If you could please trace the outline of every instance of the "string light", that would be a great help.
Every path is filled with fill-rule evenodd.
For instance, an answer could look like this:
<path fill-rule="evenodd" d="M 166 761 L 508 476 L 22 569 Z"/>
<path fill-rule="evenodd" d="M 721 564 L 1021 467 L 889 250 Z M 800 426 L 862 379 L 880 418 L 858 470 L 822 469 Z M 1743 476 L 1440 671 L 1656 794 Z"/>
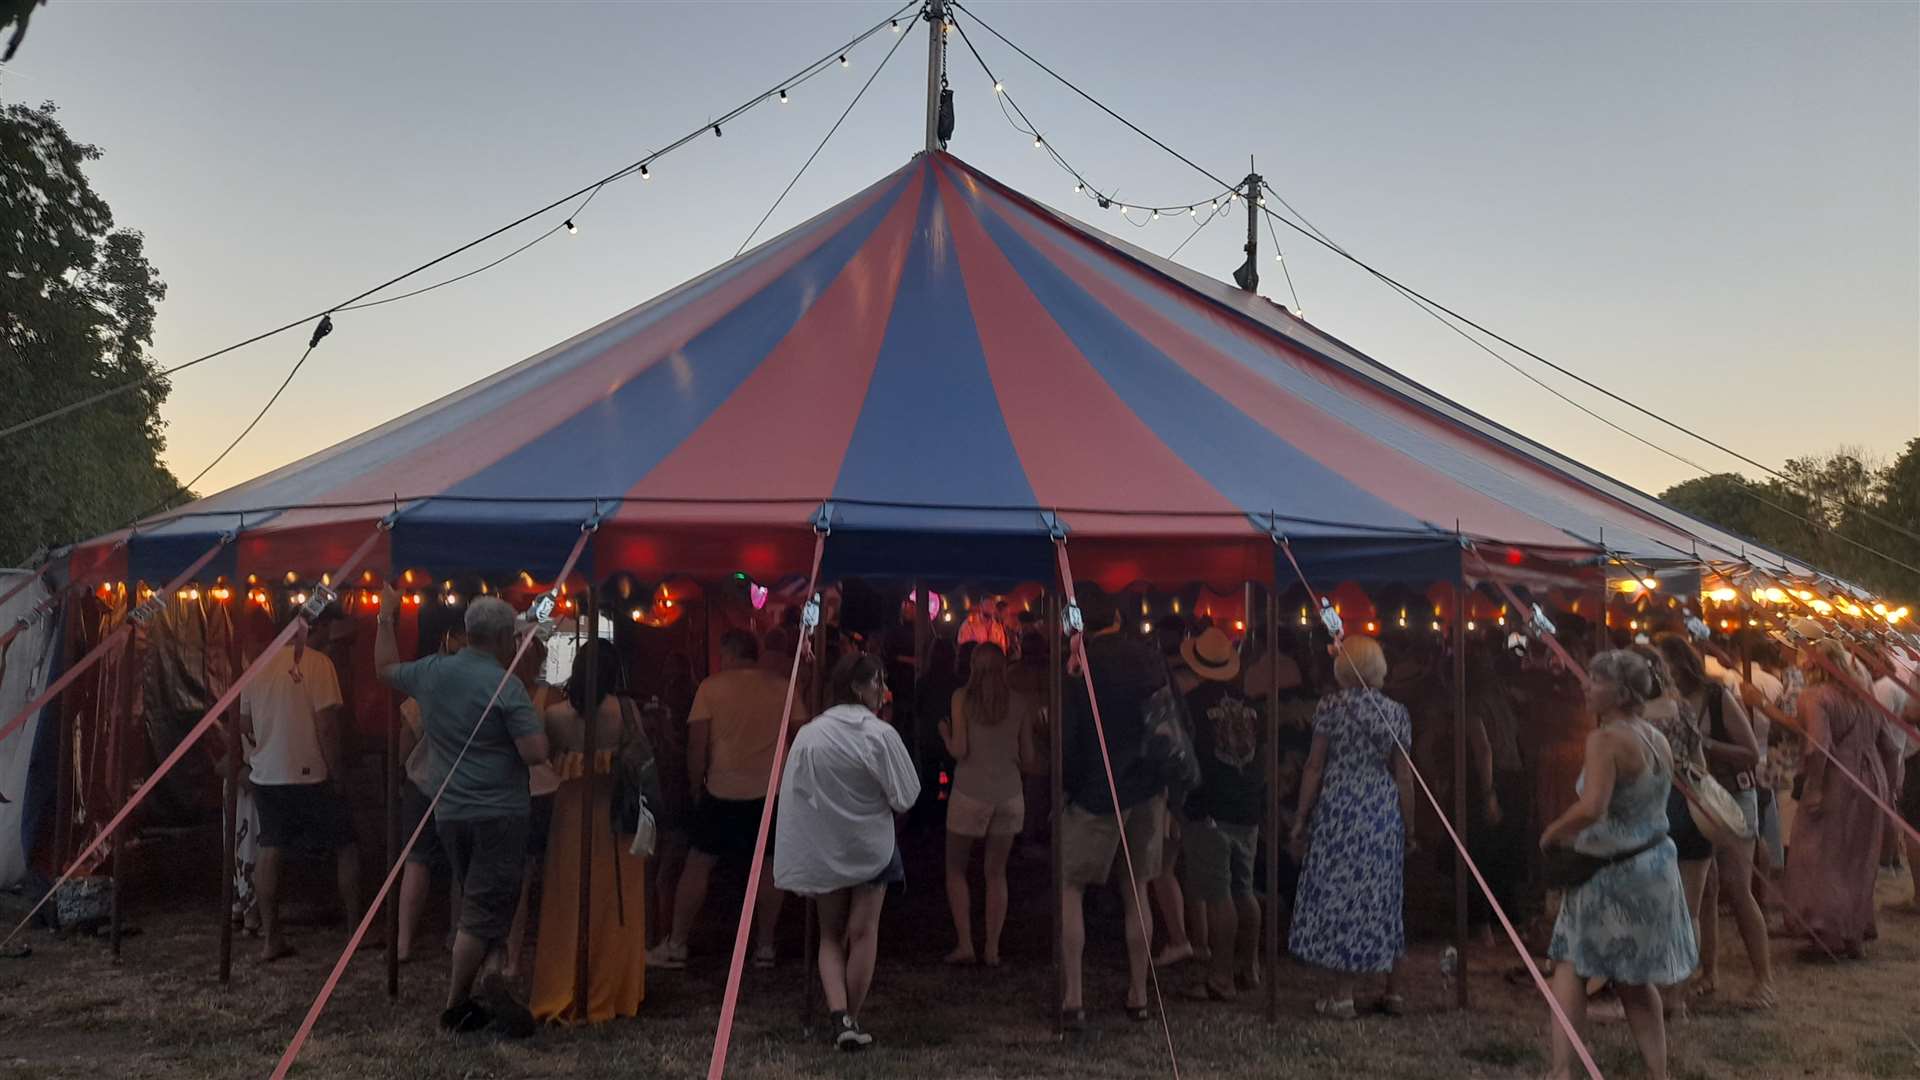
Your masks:
<path fill-rule="evenodd" d="M 779 101 L 786 104 L 789 100 L 787 90 L 783 88 L 779 91 Z"/>
<path fill-rule="evenodd" d="M 897 18 L 890 20 L 890 25 L 893 32 L 897 34 L 901 32 L 899 21 Z"/>
<path fill-rule="evenodd" d="M 996 94 L 1000 94 L 1004 93 L 1004 87 L 1002 83 L 998 81 L 995 81 L 993 89 Z"/>
<path fill-rule="evenodd" d="M 722 137 L 722 130 L 720 124 L 716 122 L 712 126 L 712 130 L 716 137 Z"/>
<path fill-rule="evenodd" d="M 1036 135 L 1033 144 L 1035 148 L 1041 148 L 1043 145 L 1043 141 L 1040 136 Z"/>
<path fill-rule="evenodd" d="M 578 229 L 575 223 L 572 219 L 568 219 L 564 223 L 565 228 L 569 234 L 577 234 Z"/>
<path fill-rule="evenodd" d="M 1076 194 L 1082 193 L 1084 190 L 1084 184 L 1077 182 L 1074 189 Z"/>
<path fill-rule="evenodd" d="M 640 167 L 639 174 L 644 181 L 651 178 L 647 164 L 642 164 Z"/>
<path fill-rule="evenodd" d="M 849 64 L 848 57 L 843 53 L 838 58 L 840 66 L 846 68 Z"/>

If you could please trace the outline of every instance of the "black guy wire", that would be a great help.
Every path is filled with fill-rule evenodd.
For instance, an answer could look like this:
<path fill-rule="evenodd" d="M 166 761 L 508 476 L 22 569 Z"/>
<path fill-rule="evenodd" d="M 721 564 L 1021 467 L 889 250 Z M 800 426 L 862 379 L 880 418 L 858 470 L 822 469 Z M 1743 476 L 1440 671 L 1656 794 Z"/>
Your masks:
<path fill-rule="evenodd" d="M 922 1 L 910 0 L 889 16 L 826 55 L 715 120 L 708 120 L 682 137 L 612 173 L 390 279 L 323 310 L 312 313 L 178 365 L 160 370 L 89 396 L 0 430 L 2 440 L 92 405 L 311 322 L 328 313 L 346 308 L 431 268 L 600 187 L 641 170 L 655 160 L 704 135 L 716 125 L 725 123 L 769 99 L 780 90 L 798 84 L 834 63 L 838 57 L 888 26 L 902 14 Z"/>
<path fill-rule="evenodd" d="M 1347 260 L 1410 298 L 1416 297 L 1444 313 L 1556 371 L 1578 383 L 1782 481 L 1799 488 L 1819 502 L 1821 494 L 1778 471 L 1660 415 L 1573 372 L 1392 278 L 1321 235 L 1263 207 L 1266 215 Z M 1145 139 L 1208 178 L 1223 184 L 1220 178 L 1117 113 L 996 30 L 965 5 L 955 0 L 954 6 L 963 11 L 1001 41 L 1069 89 Z M 1861 517 L 1919 541 L 1920 533 L 1859 508 L 1854 508 Z M 1742 492 L 1764 503 L 1744 478 L 1740 478 Z M 1862 545 L 1864 549 L 1897 564 L 1906 565 L 1887 553 Z M 1808 522 L 1839 536 L 1838 530 L 1816 522 Z M 1704 475 L 1715 475 L 1712 471 L 1694 464 Z M 1860 544 L 1847 537 L 1848 543 Z M 1663 453 L 1672 453 L 1656 446 Z"/>
<path fill-rule="evenodd" d="M 853 98 L 803 164 L 736 251 L 734 257 L 738 258 L 747 248 L 838 130 L 909 35 L 902 33 L 896 35 L 895 44 L 889 49 Z"/>
<path fill-rule="evenodd" d="M 190 480 L 182 484 L 170 495 L 136 517 L 135 521 L 145 518 L 164 508 L 175 499 L 190 493 L 195 485 L 223 461 L 258 424 L 279 399 L 301 369 L 318 344 L 318 339 L 308 345 L 273 394 L 240 433 L 204 468 Z"/>

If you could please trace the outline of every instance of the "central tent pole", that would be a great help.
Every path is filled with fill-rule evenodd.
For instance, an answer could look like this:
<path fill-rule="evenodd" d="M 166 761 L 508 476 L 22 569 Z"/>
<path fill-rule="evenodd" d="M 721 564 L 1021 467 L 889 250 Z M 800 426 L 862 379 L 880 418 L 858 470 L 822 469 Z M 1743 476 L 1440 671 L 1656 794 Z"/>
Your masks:
<path fill-rule="evenodd" d="M 925 150 L 930 153 L 940 150 L 939 131 L 939 119 L 942 84 L 944 80 L 944 43 L 946 8 L 946 0 L 929 0 L 926 15 L 929 31 L 928 73 L 925 139 Z"/>
<path fill-rule="evenodd" d="M 1454 589 L 1455 607 L 1452 631 L 1453 650 L 1454 726 L 1453 764 L 1455 777 L 1453 819 L 1464 843 L 1468 841 L 1467 747 L 1466 636 L 1467 604 L 1472 591 L 1463 583 L 1457 583 Z M 1454 945 L 1456 954 L 1455 1003 L 1460 1010 L 1468 1007 L 1469 872 L 1464 853 L 1457 847 L 1455 853 L 1455 912 Z"/>

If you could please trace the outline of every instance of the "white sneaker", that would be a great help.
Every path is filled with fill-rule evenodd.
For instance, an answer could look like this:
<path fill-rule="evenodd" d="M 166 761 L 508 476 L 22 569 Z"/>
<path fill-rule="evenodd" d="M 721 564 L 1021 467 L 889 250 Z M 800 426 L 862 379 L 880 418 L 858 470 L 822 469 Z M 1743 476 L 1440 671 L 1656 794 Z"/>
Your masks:
<path fill-rule="evenodd" d="M 648 967 L 663 970 L 684 970 L 687 965 L 687 951 L 684 945 L 677 946 L 669 939 L 661 942 L 646 953 L 646 962 Z"/>
<path fill-rule="evenodd" d="M 872 1045 L 874 1041 L 873 1036 L 863 1030 L 853 1018 L 844 1013 L 834 1013 L 832 1019 L 836 1048 L 849 1052 L 862 1050 Z"/>

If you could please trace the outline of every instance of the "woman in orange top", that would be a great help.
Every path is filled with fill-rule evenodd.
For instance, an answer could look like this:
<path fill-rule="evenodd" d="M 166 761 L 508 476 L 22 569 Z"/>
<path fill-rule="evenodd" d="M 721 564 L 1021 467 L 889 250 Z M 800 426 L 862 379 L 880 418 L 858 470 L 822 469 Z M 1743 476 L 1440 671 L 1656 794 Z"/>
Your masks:
<path fill-rule="evenodd" d="M 645 859 L 630 853 L 633 836 L 615 832 L 611 806 L 616 772 L 637 781 L 651 805 L 658 802 L 659 792 L 652 750 L 629 706 L 614 694 L 620 679 L 619 664 L 610 647 L 598 641 L 588 643 L 577 655 L 567 685 L 567 700 L 546 710 L 546 726 L 560 785 L 554 797 L 533 974 L 531 1010 L 542 1021 L 595 1023 L 636 1014 L 645 996 Z M 575 1002 L 583 812 L 589 816 L 591 832 L 588 1000 L 584 1012 Z M 594 752 L 591 770 L 585 756 L 587 715 L 592 715 Z M 590 706 L 585 697 L 587 664 L 594 664 L 595 700 Z"/>

